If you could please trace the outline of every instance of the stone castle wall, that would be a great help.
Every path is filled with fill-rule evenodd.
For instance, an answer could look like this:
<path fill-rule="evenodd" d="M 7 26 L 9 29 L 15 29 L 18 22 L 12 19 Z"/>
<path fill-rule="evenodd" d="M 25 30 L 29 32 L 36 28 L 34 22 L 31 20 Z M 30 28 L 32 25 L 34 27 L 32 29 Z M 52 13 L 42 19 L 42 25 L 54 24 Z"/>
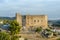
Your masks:
<path fill-rule="evenodd" d="M 38 27 L 47 28 L 48 26 L 48 19 L 46 15 L 24 15 L 26 16 L 25 20 L 26 18 L 25 23 L 26 21 L 25 26 L 25 27 L 29 28 L 30 27 Z M 23 21 L 22 16 L 23 15 L 17 14 L 16 15 L 17 22 L 21 25 L 19 26 L 23 26 L 22 23 L 23 25 L 22 19 Z"/>

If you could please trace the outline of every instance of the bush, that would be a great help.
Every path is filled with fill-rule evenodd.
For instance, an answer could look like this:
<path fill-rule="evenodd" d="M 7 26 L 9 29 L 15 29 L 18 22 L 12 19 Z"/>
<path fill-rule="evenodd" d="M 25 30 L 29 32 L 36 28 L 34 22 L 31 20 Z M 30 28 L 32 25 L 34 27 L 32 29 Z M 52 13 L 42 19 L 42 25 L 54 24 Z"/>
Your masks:
<path fill-rule="evenodd" d="M 12 35 L 11 40 L 19 40 L 19 37 L 17 36 L 13 36 Z"/>
<path fill-rule="evenodd" d="M 11 22 L 10 25 L 9 29 L 11 33 L 11 35 L 14 35 L 19 33 L 20 31 L 21 26 L 18 25 L 20 24 L 16 23 L 18 22 L 14 20 L 14 21 Z"/>
<path fill-rule="evenodd" d="M 24 40 L 28 40 L 26 37 Z"/>
<path fill-rule="evenodd" d="M 42 31 L 42 30 L 41 26 L 40 28 L 38 28 L 34 31 L 36 32 L 38 32 Z"/>
<path fill-rule="evenodd" d="M 4 32 L 0 32 L 0 40 L 11 40 L 10 35 L 8 33 Z"/>
<path fill-rule="evenodd" d="M 56 39 L 59 40 L 60 40 L 60 38 Z"/>
<path fill-rule="evenodd" d="M 53 35 L 56 36 L 59 34 L 57 32 L 53 32 Z"/>
<path fill-rule="evenodd" d="M 46 31 L 50 32 L 51 30 L 50 29 L 46 29 Z"/>

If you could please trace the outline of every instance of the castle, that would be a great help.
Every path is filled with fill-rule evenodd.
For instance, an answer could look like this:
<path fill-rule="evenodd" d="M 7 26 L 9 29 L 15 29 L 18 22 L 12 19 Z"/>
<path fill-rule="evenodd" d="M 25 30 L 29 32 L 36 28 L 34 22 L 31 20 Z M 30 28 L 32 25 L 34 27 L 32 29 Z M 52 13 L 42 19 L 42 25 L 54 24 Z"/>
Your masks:
<path fill-rule="evenodd" d="M 21 15 L 17 13 L 16 15 L 16 19 L 20 26 L 28 28 L 33 27 L 42 27 L 44 29 L 48 27 L 48 19 L 47 15 Z"/>

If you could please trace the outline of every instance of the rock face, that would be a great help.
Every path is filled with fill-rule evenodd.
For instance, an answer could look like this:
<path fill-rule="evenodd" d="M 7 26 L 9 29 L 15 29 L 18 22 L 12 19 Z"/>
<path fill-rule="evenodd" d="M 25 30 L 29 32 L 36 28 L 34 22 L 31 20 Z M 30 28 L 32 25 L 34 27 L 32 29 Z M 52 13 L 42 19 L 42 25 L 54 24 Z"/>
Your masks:
<path fill-rule="evenodd" d="M 16 15 L 16 19 L 20 26 L 28 28 L 37 27 L 42 27 L 44 29 L 48 27 L 47 24 L 48 26 L 48 20 L 46 15 L 21 15 L 17 13 Z"/>

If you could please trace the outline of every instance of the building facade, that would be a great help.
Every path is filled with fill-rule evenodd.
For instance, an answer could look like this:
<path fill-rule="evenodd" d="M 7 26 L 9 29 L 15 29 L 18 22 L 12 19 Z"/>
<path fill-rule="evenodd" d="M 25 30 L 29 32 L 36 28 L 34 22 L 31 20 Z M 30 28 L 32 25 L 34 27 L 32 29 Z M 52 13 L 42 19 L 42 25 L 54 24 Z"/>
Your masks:
<path fill-rule="evenodd" d="M 17 13 L 16 15 L 16 19 L 20 26 L 28 28 L 33 27 L 42 27 L 44 29 L 48 27 L 48 20 L 47 15 L 21 15 Z"/>

